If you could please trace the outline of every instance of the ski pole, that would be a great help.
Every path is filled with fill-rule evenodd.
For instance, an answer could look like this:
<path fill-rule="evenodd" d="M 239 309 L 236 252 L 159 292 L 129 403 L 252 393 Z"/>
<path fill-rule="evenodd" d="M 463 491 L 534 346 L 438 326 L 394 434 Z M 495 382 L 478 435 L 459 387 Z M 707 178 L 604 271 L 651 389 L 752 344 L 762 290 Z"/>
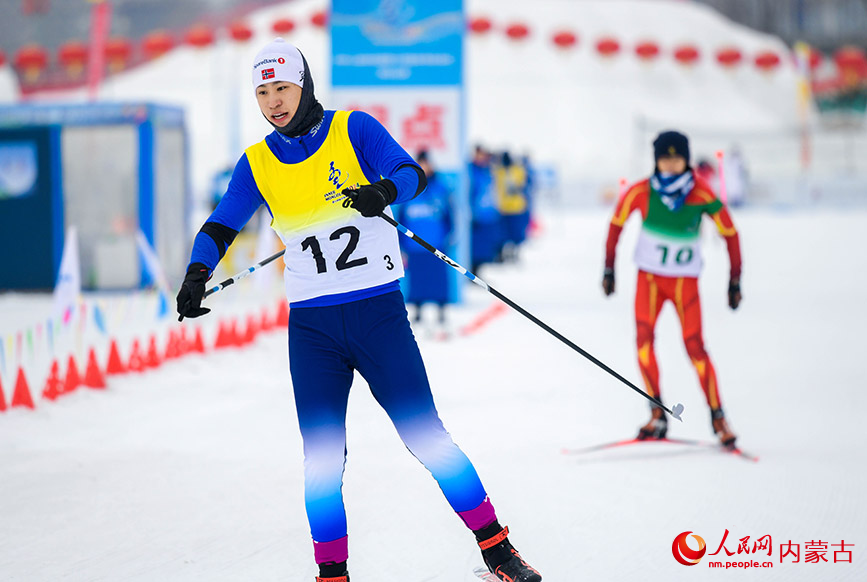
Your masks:
<path fill-rule="evenodd" d="M 658 399 L 649 395 L 608 366 L 526 310 L 440 251 L 385 213 L 380 213 L 379 216 L 385 220 L 403 234 L 433 254 L 473 282 L 481 287 L 526 317 L 546 331 L 619 380 L 675 418 L 682 421 L 681 417 L 684 407 L 679 403 L 669 409 Z"/>
<path fill-rule="evenodd" d="M 716 152 L 716 157 L 718 161 L 719 183 L 720 197 L 723 203 L 727 205 L 727 193 L 725 180 L 724 165 L 724 153 L 721 149 Z"/>
<path fill-rule="evenodd" d="M 237 281 L 246 277 L 263 266 L 275 260 L 280 257 L 285 253 L 285 248 L 268 257 L 239 273 L 225 280 L 214 287 L 206 291 L 203 298 L 211 295 L 222 290 L 226 287 L 231 285 Z"/>

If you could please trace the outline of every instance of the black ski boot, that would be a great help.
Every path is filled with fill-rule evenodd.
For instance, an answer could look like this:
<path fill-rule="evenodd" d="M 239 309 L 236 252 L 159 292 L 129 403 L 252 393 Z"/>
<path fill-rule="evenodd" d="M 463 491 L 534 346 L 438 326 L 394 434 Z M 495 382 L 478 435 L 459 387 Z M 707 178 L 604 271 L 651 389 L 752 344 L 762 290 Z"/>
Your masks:
<path fill-rule="evenodd" d="M 495 520 L 493 523 L 479 530 L 474 530 L 485 564 L 492 573 L 504 582 L 542 582 L 542 577 L 537 571 L 524 561 L 508 540 L 509 529 L 502 527 Z"/>
<path fill-rule="evenodd" d="M 640 428 L 636 438 L 639 440 L 658 440 L 665 439 L 667 432 L 667 419 L 662 409 L 654 405 L 651 410 L 651 418 L 649 422 Z"/>
<path fill-rule="evenodd" d="M 316 582 L 349 582 L 349 578 L 347 568 L 347 562 L 345 561 L 339 563 L 329 562 L 319 564 L 319 575 L 316 579 Z"/>

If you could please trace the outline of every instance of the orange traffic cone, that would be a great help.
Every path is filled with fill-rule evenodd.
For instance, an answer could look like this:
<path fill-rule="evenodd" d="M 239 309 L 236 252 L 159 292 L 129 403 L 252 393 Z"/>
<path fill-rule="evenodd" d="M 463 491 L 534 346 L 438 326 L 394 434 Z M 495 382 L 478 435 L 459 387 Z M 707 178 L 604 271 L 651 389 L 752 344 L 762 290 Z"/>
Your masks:
<path fill-rule="evenodd" d="M 145 360 L 145 364 L 147 367 L 154 368 L 161 366 L 162 361 L 157 350 L 156 336 L 153 333 L 150 338 L 149 346 L 147 355 Z"/>
<path fill-rule="evenodd" d="M 181 356 L 185 356 L 196 349 L 192 341 L 187 335 L 187 326 L 182 325 L 178 332 L 178 352 Z"/>
<path fill-rule="evenodd" d="M 182 357 L 191 351 L 191 343 L 187 335 L 186 327 L 182 326 L 176 331 L 176 347 L 177 357 Z"/>
<path fill-rule="evenodd" d="M 245 343 L 250 343 L 254 342 L 259 332 L 259 324 L 256 317 L 250 314 L 247 319 L 247 324 L 245 338 Z"/>
<path fill-rule="evenodd" d="M 179 357 L 179 343 L 177 335 L 174 330 L 169 330 L 164 357 L 163 356 L 164 361 L 165 361 Z"/>
<path fill-rule="evenodd" d="M 87 367 L 83 381 L 83 385 L 91 388 L 102 389 L 106 389 L 106 383 L 105 378 L 98 365 L 94 348 L 91 348 L 89 354 Z"/>
<path fill-rule="evenodd" d="M 20 366 L 18 369 L 16 382 L 10 406 L 13 407 L 20 406 L 27 407 L 31 409 L 35 408 L 30 392 L 27 380 L 23 370 Z"/>
<path fill-rule="evenodd" d="M 261 317 L 260 327 L 261 331 L 270 331 L 274 327 L 275 323 L 269 316 L 267 310 L 263 310 Z"/>
<path fill-rule="evenodd" d="M 54 400 L 63 392 L 63 382 L 60 377 L 59 370 L 59 365 L 58 360 L 54 359 L 51 366 L 49 375 L 46 381 L 42 394 L 43 398 L 46 398 L 50 400 Z"/>
<path fill-rule="evenodd" d="M 289 308 L 287 300 L 283 299 L 279 302 L 277 314 L 276 326 L 284 328 L 288 326 L 289 316 Z"/>
<path fill-rule="evenodd" d="M 217 336 L 215 343 L 215 348 L 221 348 L 229 346 L 234 343 L 228 325 L 225 321 L 220 321 Z"/>
<path fill-rule="evenodd" d="M 244 335 L 240 332 L 237 319 L 233 318 L 230 325 L 230 331 L 231 345 L 239 347 L 246 345 L 246 339 Z"/>
<path fill-rule="evenodd" d="M 205 353 L 205 349 L 204 344 L 201 327 L 196 328 L 195 338 L 192 347 L 192 351 L 200 353 Z"/>
<path fill-rule="evenodd" d="M 0 378 L 0 412 L 4 412 L 7 408 L 5 398 L 2 387 L 2 378 Z"/>
<path fill-rule="evenodd" d="M 69 357 L 65 380 L 61 394 L 65 394 L 73 391 L 82 384 L 82 380 L 78 371 L 74 356 L 70 355 Z"/>
<path fill-rule="evenodd" d="M 107 375 L 122 374 L 128 371 L 121 360 L 116 340 L 112 338 L 110 347 L 109 358 L 107 364 L 106 373 Z"/>
<path fill-rule="evenodd" d="M 129 371 L 142 372 L 146 369 L 144 356 L 141 352 L 140 344 L 138 339 L 134 339 L 133 345 L 128 366 Z"/>

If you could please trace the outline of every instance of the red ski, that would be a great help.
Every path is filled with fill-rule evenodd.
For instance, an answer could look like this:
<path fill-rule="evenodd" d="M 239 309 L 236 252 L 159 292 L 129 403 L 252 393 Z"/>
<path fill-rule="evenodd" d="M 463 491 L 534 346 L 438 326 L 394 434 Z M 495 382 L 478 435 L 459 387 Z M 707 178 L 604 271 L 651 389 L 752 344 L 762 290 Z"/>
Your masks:
<path fill-rule="evenodd" d="M 579 455 L 616 448 L 639 444 L 663 443 L 694 446 L 715 450 L 728 454 L 732 454 L 753 462 L 758 462 L 759 458 L 746 452 L 739 448 L 734 446 L 728 447 L 715 442 L 692 439 L 666 438 L 662 439 L 643 439 L 633 438 L 624 440 L 610 442 L 583 448 L 567 449 L 563 449 L 562 453 L 568 455 Z"/>
<path fill-rule="evenodd" d="M 489 582 L 501 582 L 501 580 L 485 568 L 478 567 L 474 569 L 474 574 L 482 580 Z"/>

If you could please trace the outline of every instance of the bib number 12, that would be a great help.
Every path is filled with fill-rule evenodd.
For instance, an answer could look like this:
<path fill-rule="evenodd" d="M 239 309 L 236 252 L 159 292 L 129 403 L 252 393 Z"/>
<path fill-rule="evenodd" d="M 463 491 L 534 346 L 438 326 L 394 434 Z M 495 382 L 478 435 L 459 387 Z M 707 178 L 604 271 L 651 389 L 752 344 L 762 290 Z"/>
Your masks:
<path fill-rule="evenodd" d="M 364 257 L 355 258 L 350 260 L 352 253 L 356 250 L 360 236 L 360 232 L 358 228 L 354 226 L 346 226 L 336 230 L 329 236 L 329 240 L 336 241 L 340 239 L 345 235 L 349 236 L 346 246 L 335 261 L 335 265 L 338 271 L 360 266 L 364 265 L 368 263 L 368 259 Z M 301 244 L 302 251 L 310 250 L 316 263 L 317 273 L 320 274 L 327 272 L 327 265 L 318 240 L 315 236 L 310 236 L 303 240 Z"/>

